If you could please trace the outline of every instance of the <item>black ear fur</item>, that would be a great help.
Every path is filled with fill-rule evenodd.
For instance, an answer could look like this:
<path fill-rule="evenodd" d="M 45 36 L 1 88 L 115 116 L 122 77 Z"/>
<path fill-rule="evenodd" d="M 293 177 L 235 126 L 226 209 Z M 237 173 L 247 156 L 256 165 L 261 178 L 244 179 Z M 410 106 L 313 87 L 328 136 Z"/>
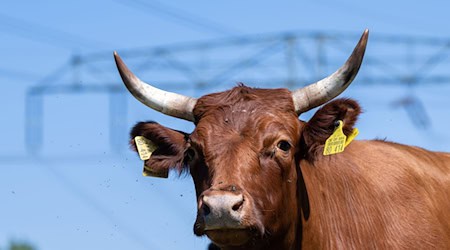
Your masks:
<path fill-rule="evenodd" d="M 175 168 L 181 173 L 184 169 L 184 155 L 187 145 L 187 140 L 188 134 L 165 127 L 153 121 L 146 122 L 138 122 L 133 128 L 130 133 L 130 145 L 133 150 L 137 151 L 134 139 L 137 136 L 143 136 L 155 143 L 158 147 L 153 153 L 150 159 L 145 162 L 146 165 L 156 171 L 163 171 L 171 168 Z"/>
<path fill-rule="evenodd" d="M 348 136 L 353 130 L 354 126 L 361 111 L 359 104 L 355 100 L 349 99 L 337 99 L 325 105 L 316 112 L 309 122 L 307 122 L 302 133 L 302 152 L 305 152 L 307 158 L 313 158 L 323 150 L 323 146 L 325 142 L 335 130 L 337 121 L 342 120 L 344 124 L 343 129 L 344 134 Z"/>

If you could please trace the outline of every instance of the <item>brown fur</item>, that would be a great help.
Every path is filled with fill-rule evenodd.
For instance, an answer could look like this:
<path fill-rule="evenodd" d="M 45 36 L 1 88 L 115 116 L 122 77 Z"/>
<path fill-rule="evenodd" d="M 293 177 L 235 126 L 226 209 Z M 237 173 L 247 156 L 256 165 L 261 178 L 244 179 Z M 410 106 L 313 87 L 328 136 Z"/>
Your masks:
<path fill-rule="evenodd" d="M 448 249 L 450 245 L 450 218 L 448 213 L 450 206 L 450 156 L 420 149 L 382 141 L 354 141 L 343 153 L 329 157 L 321 157 L 312 162 L 304 160 L 300 163 L 305 180 L 311 208 L 311 216 L 308 221 L 304 221 L 303 249 L 357 249 L 361 248 L 394 249 Z"/>
<path fill-rule="evenodd" d="M 354 141 L 341 154 L 322 156 L 323 144 L 333 131 L 337 120 L 343 120 L 345 135 L 351 132 L 361 110 L 356 101 L 345 99 L 334 100 L 323 107 L 306 123 L 298 120 L 289 91 L 285 89 L 270 90 L 249 88 L 241 85 L 229 91 L 207 95 L 199 99 L 194 110 L 196 128 L 190 135 L 169 129 L 155 123 L 139 123 L 132 131 L 131 136 L 143 135 L 158 144 L 159 148 L 146 164 L 155 168 L 189 169 L 194 180 L 198 202 L 204 193 L 213 190 L 235 190 L 245 196 L 244 218 L 241 223 L 253 231 L 253 238 L 241 247 L 222 246 L 222 249 L 375 249 L 450 249 L 450 154 L 430 152 L 419 148 L 381 141 Z M 202 212 L 200 208 L 193 232 L 198 235 L 203 235 L 202 222 Z M 280 141 L 286 141 L 293 147 L 285 151 L 279 146 Z"/>

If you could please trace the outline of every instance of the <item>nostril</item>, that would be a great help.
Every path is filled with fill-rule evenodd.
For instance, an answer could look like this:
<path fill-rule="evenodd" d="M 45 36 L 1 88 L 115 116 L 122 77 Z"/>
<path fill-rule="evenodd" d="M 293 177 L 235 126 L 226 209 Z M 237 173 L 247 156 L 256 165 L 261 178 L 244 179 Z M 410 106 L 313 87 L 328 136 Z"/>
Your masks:
<path fill-rule="evenodd" d="M 232 210 L 234 211 L 238 211 L 242 206 L 244 202 L 244 200 L 242 200 L 238 202 L 232 206 Z"/>
<path fill-rule="evenodd" d="M 202 206 L 202 208 L 204 216 L 205 216 L 209 215 L 211 211 L 209 207 L 208 205 L 207 207 L 207 205 L 203 203 Z"/>

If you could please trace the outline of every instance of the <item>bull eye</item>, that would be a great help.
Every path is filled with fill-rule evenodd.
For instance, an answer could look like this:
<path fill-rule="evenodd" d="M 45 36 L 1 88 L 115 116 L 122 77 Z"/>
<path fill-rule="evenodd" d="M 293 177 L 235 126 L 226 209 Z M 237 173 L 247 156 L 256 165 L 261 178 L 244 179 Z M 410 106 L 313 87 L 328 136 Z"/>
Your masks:
<path fill-rule="evenodd" d="M 286 152 L 290 150 L 292 146 L 291 145 L 288 141 L 282 140 L 278 143 L 277 147 L 282 150 Z"/>

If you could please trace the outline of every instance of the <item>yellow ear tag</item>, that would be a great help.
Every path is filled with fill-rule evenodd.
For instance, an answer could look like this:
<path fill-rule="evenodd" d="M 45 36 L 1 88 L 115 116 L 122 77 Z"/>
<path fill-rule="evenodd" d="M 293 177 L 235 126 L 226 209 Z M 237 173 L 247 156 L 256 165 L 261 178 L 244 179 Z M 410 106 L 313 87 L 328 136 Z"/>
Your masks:
<path fill-rule="evenodd" d="M 339 125 L 335 130 L 331 136 L 326 140 L 323 155 L 330 155 L 340 153 L 344 151 L 345 147 L 347 147 L 359 133 L 359 130 L 355 127 L 348 137 L 343 133 L 343 121 L 339 120 Z"/>
<path fill-rule="evenodd" d="M 160 171 L 154 171 L 151 167 L 147 166 L 144 162 L 143 176 L 148 177 L 146 176 L 155 177 L 164 178 L 168 178 L 168 170 Z"/>
<path fill-rule="evenodd" d="M 343 129 L 343 121 L 339 120 L 339 125 L 335 130 L 331 136 L 326 140 L 324 149 L 323 154 L 324 155 L 328 155 L 340 153 L 344 151 L 347 136 L 343 133 L 342 127 Z"/>
<path fill-rule="evenodd" d="M 143 176 L 147 176 L 164 178 L 168 178 L 168 170 L 162 171 L 155 171 L 150 167 L 145 164 L 145 160 L 146 161 L 151 158 L 152 153 L 157 149 L 157 145 L 155 144 L 150 140 L 142 136 L 137 136 L 134 138 L 140 159 L 144 161 L 144 163 Z"/>
<path fill-rule="evenodd" d="M 140 159 L 144 161 L 150 159 L 150 158 L 152 154 L 157 148 L 157 147 L 153 142 L 142 136 L 137 136 L 134 138 Z"/>

